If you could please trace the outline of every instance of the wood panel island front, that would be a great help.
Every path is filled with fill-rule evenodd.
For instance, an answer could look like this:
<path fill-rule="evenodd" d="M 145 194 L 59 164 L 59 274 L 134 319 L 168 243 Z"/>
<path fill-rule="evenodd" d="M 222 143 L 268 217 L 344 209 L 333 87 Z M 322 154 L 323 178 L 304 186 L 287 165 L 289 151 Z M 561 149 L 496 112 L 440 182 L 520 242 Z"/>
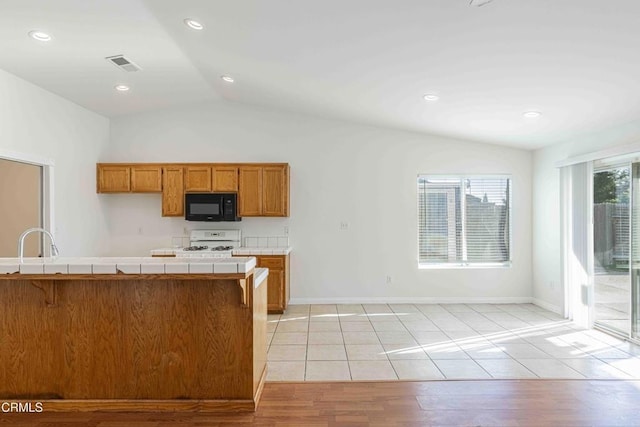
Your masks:
<path fill-rule="evenodd" d="M 255 269 L 255 258 L 212 259 L 94 258 L 26 259 L 21 265 L 16 259 L 0 258 L 0 401 L 41 402 L 44 411 L 254 411 L 258 403 L 266 375 L 267 269 Z"/>

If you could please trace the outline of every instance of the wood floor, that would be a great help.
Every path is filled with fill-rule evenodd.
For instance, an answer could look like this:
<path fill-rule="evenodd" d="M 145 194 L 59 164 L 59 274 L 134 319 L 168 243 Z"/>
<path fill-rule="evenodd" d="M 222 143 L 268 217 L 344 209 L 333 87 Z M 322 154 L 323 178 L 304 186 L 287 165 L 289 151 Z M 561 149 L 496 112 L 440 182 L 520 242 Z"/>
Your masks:
<path fill-rule="evenodd" d="M 0 426 L 69 427 L 161 427 L 248 426 L 385 426 L 564 426 L 640 426 L 640 381 L 610 380 L 478 380 L 472 381 L 387 382 L 281 383 L 267 383 L 258 412 L 245 414 L 141 413 L 47 413 L 31 414 L 12 414 L 0 413 Z"/>

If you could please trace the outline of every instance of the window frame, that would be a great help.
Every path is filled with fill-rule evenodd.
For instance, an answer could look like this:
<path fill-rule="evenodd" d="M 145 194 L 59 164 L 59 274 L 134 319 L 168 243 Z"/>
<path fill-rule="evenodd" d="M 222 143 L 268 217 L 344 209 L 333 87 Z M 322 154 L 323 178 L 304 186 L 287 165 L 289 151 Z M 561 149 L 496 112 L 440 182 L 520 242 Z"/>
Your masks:
<path fill-rule="evenodd" d="M 426 174 L 422 173 L 417 175 L 416 184 L 417 228 L 417 263 L 419 269 L 475 269 L 498 268 L 511 268 L 513 263 L 513 176 L 510 174 Z M 437 261 L 423 262 L 420 257 L 420 232 L 421 228 L 420 221 L 420 179 L 455 180 L 462 182 L 463 180 L 494 179 L 509 179 L 508 209 L 508 234 L 509 232 L 508 245 L 509 249 L 508 260 L 501 262 L 476 262 L 465 260 L 449 262 Z M 460 212 L 462 224 L 461 234 L 462 246 L 461 250 L 465 259 L 467 255 L 466 226 L 466 192 L 461 194 L 460 201 Z"/>

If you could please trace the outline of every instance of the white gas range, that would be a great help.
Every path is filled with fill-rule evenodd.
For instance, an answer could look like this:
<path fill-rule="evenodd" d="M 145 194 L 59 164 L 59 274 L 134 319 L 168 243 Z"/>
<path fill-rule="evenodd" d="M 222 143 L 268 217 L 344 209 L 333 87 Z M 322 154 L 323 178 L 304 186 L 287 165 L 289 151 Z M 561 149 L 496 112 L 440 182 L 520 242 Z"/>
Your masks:
<path fill-rule="evenodd" d="M 192 230 L 190 234 L 190 246 L 185 248 L 177 249 L 174 252 L 176 257 L 231 257 L 233 249 L 241 247 L 241 230 Z"/>

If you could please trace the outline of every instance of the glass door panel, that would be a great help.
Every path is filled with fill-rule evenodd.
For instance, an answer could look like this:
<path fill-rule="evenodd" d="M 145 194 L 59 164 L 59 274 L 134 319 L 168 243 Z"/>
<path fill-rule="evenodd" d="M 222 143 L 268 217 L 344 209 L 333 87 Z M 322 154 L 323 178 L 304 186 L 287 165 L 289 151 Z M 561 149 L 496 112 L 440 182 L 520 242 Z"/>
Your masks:
<path fill-rule="evenodd" d="M 640 338 L 640 163 L 632 163 L 632 192 L 631 196 L 632 214 L 631 246 L 632 260 L 631 266 L 632 282 L 630 300 L 631 322 L 631 336 L 636 339 Z"/>
<path fill-rule="evenodd" d="M 594 208 L 593 222 L 594 250 L 594 321 L 597 326 L 628 336 L 630 327 L 631 282 L 629 257 L 631 232 L 630 225 L 630 167 L 625 166 L 594 172 L 593 192 Z"/>

